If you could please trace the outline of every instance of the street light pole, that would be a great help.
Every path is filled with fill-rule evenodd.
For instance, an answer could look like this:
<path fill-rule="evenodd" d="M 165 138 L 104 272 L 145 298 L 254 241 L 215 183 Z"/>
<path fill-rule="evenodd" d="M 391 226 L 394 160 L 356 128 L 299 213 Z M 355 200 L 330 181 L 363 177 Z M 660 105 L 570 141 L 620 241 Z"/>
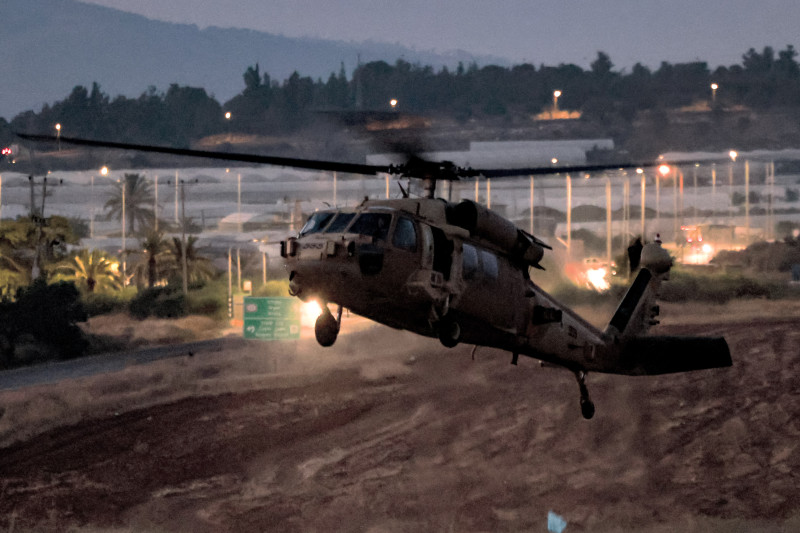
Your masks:
<path fill-rule="evenodd" d="M 529 233 L 533 236 L 534 228 L 534 178 L 532 175 L 529 177 L 530 183 L 530 214 Z"/>
<path fill-rule="evenodd" d="M 646 177 L 642 169 L 641 176 L 641 237 L 643 242 L 647 242 L 646 235 Z"/>
<path fill-rule="evenodd" d="M 237 229 L 239 234 L 241 234 L 243 230 L 242 218 L 241 209 L 241 173 L 237 173 L 237 177 Z"/>
<path fill-rule="evenodd" d="M 180 182 L 181 210 L 181 227 L 182 233 L 181 238 L 182 254 L 182 287 L 184 295 L 188 295 L 188 272 L 187 255 L 186 232 L 185 207 L 185 189 L 183 179 Z"/>
<path fill-rule="evenodd" d="M 607 263 L 610 267 L 612 259 L 612 204 L 611 183 L 610 178 L 606 178 L 605 190 L 606 204 L 606 249 Z"/>
<path fill-rule="evenodd" d="M 158 177 L 157 173 L 154 177 L 154 229 L 157 234 L 158 231 Z"/>
<path fill-rule="evenodd" d="M 558 111 L 558 98 L 562 95 L 562 91 L 560 90 L 555 90 L 553 93 L 553 118 L 555 118 L 555 115 Z"/>
<path fill-rule="evenodd" d="M 746 245 L 749 245 L 751 241 L 750 238 L 750 204 L 749 191 L 750 187 L 749 164 L 749 160 L 745 160 L 745 231 Z"/>
<path fill-rule="evenodd" d="M 90 239 L 94 239 L 94 227 L 95 209 L 94 186 L 94 173 L 92 173 L 90 178 L 91 182 L 90 187 L 90 200 L 91 204 L 90 213 Z"/>
<path fill-rule="evenodd" d="M 127 260 L 126 239 L 126 196 L 127 180 L 123 176 L 122 183 L 122 256 L 123 260 L 122 264 L 123 270 L 123 286 L 127 286 L 126 265 Z"/>
<path fill-rule="evenodd" d="M 571 260 L 571 224 L 572 196 L 572 189 L 571 178 L 569 174 L 566 174 L 566 187 L 567 199 L 566 212 L 567 246 L 567 256 L 568 260 Z"/>

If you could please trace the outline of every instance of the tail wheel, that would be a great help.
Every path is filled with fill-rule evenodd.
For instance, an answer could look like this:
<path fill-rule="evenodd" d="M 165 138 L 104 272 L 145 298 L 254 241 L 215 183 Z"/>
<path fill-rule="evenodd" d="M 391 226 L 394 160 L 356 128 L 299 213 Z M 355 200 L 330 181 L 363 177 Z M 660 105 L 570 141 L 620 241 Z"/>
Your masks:
<path fill-rule="evenodd" d="M 444 319 L 439 323 L 438 332 L 438 336 L 441 343 L 446 347 L 451 348 L 456 346 L 460 342 L 462 331 L 460 324 L 454 320 L 448 319 Z"/>
<path fill-rule="evenodd" d="M 593 402 L 588 398 L 581 398 L 580 403 L 581 412 L 583 417 L 588 420 L 594 416 L 595 412 L 595 406 Z"/>
<path fill-rule="evenodd" d="M 323 312 L 317 319 L 315 323 L 315 335 L 318 342 L 321 346 L 326 347 L 332 346 L 335 342 L 337 338 L 339 330 L 339 325 L 335 317 L 329 312 Z"/>

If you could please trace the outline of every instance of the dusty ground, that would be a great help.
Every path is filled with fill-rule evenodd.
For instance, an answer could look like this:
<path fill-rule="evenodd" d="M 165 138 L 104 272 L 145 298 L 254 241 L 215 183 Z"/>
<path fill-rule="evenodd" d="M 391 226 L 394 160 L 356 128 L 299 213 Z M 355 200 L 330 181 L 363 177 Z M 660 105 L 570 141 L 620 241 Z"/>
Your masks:
<path fill-rule="evenodd" d="M 248 344 L 226 352 L 162 361 L 112 374 L 0 393 L 0 531 L 485 531 L 545 531 L 549 509 L 568 520 L 567 531 L 800 531 L 800 307 L 797 303 L 737 302 L 723 307 L 662 306 L 664 321 L 659 334 L 724 334 L 733 349 L 734 368 L 649 378 L 590 375 L 588 384 L 599 413 L 590 422 L 580 418 L 577 387 L 571 374 L 526 360 L 512 368 L 508 354 L 480 348 L 473 362 L 468 345 L 446 351 L 437 342 L 379 327 L 343 335 L 332 349 L 317 348 L 312 339 L 280 344 Z"/>

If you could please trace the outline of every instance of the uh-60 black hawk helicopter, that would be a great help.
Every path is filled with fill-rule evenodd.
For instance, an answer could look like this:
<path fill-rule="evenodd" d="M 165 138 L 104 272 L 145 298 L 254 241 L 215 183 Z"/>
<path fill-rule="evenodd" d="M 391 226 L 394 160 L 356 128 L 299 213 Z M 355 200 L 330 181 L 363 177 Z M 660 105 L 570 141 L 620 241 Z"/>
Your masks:
<path fill-rule="evenodd" d="M 366 200 L 354 208 L 333 207 L 313 213 L 299 234 L 281 242 L 281 254 L 285 258 L 292 294 L 303 300 L 318 299 L 324 310 L 315 323 L 315 334 L 320 345 L 332 346 L 339 332 L 343 307 L 385 325 L 439 339 L 446 348 L 462 343 L 492 347 L 511 352 L 514 365 L 521 354 L 572 370 L 579 384 L 581 413 L 589 420 L 596 412 L 584 381 L 588 372 L 634 375 L 653 375 L 732 366 L 730 351 L 724 338 L 660 336 L 646 335 L 660 311 L 656 299 L 662 281 L 668 279 L 673 259 L 658 243 L 647 243 L 641 251 L 640 269 L 605 330 L 599 330 L 542 290 L 531 275 L 532 270 L 541 269 L 540 262 L 548 245 L 482 205 L 466 199 L 456 204 L 434 196 L 437 182 L 475 176 L 492 177 L 587 172 L 616 169 L 621 165 L 588 165 L 553 168 L 480 169 L 462 168 L 448 162 L 431 162 L 412 155 L 405 164 L 381 166 L 149 146 L 60 137 L 62 143 L 153 152 L 245 162 L 372 175 L 383 173 L 422 180 L 424 194 L 416 199 L 404 194 L 402 199 Z M 55 142 L 55 136 L 20 135 L 23 139 Z M 337 305 L 335 316 L 327 304 Z"/>

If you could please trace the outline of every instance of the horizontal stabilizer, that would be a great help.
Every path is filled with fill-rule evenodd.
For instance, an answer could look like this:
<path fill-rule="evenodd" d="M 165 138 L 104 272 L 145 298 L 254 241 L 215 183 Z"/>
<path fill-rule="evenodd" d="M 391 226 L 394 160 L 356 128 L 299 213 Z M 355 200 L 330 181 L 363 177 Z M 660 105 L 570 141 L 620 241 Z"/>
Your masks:
<path fill-rule="evenodd" d="M 632 338 L 626 342 L 622 350 L 615 373 L 634 375 L 654 375 L 733 366 L 729 348 L 724 338 L 714 337 L 643 336 Z"/>

